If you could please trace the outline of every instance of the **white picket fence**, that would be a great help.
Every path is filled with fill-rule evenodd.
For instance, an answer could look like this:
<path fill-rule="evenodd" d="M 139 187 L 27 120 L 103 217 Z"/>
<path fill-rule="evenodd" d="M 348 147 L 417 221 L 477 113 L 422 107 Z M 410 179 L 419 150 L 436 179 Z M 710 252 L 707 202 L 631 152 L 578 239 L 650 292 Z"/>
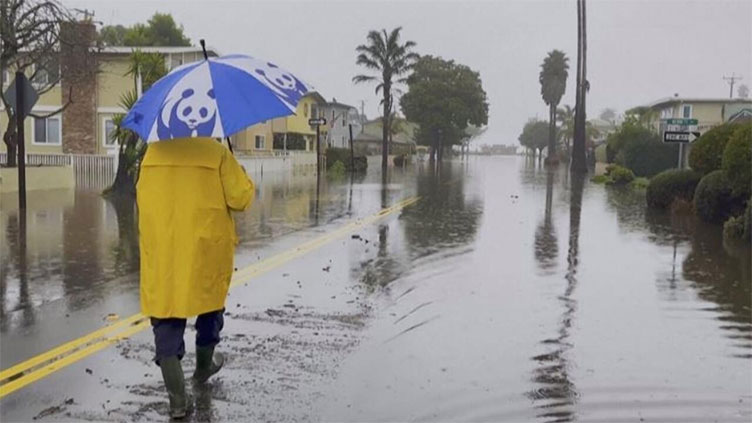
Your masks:
<path fill-rule="evenodd" d="M 73 166 L 77 186 L 81 187 L 100 188 L 104 188 L 108 186 L 113 182 L 115 174 L 117 170 L 117 156 L 111 155 L 62 154 L 48 154 L 26 153 L 26 166 Z M 7 153 L 0 153 L 0 163 L 4 164 L 7 163 Z"/>

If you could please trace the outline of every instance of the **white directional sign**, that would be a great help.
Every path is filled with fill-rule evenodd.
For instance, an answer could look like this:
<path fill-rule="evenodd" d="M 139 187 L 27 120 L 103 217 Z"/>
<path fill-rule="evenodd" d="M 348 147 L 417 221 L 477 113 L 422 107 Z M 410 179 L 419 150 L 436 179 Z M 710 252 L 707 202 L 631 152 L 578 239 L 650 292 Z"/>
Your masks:
<path fill-rule="evenodd" d="M 696 131 L 668 131 L 668 130 L 664 132 L 663 142 L 680 143 L 688 143 L 693 141 L 699 137 L 700 133 Z"/>

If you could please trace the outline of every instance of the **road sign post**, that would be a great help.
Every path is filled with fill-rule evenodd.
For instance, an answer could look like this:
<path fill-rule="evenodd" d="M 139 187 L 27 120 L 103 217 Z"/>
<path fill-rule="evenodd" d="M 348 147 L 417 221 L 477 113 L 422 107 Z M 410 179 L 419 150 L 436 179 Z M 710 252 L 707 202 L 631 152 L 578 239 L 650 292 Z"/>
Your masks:
<path fill-rule="evenodd" d="M 317 167 L 317 174 L 320 174 L 320 170 L 322 158 L 320 152 L 320 125 L 326 125 L 327 122 L 325 118 L 312 118 L 308 121 L 310 126 L 316 126 L 316 145 Z"/>
<path fill-rule="evenodd" d="M 663 121 L 665 129 L 663 133 L 663 142 L 668 143 L 679 143 L 679 147 L 678 168 L 681 169 L 684 167 L 684 144 L 693 142 L 696 139 L 701 135 L 697 129 L 698 121 L 697 119 L 685 118 L 674 118 L 670 119 L 666 119 Z"/>

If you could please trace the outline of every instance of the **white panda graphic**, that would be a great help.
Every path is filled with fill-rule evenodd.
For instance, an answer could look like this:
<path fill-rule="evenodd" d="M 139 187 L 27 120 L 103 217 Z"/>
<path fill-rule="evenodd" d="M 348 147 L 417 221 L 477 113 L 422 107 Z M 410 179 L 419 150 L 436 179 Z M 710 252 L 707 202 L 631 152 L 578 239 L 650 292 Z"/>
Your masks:
<path fill-rule="evenodd" d="M 166 100 L 161 109 L 158 121 L 158 134 L 160 139 L 205 136 L 211 136 L 216 122 L 217 107 L 213 89 L 203 90 L 195 90 L 191 87 L 181 90 L 179 97 Z"/>
<path fill-rule="evenodd" d="M 275 92 L 279 98 L 292 108 L 296 106 L 298 102 L 308 91 L 307 87 L 294 76 L 275 65 L 267 62 L 265 68 L 256 68 L 255 72 L 260 76 L 259 80 Z"/>

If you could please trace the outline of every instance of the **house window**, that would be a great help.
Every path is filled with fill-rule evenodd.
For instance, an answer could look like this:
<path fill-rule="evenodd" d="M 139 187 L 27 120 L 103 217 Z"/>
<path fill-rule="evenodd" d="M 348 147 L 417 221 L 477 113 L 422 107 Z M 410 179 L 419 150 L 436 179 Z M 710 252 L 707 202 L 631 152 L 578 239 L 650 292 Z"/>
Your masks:
<path fill-rule="evenodd" d="M 258 149 L 265 149 L 265 136 L 263 135 L 256 135 L 255 138 L 255 148 Z"/>
<path fill-rule="evenodd" d="M 308 117 L 308 103 L 304 103 L 304 117 Z"/>
<path fill-rule="evenodd" d="M 103 143 L 105 147 L 113 147 L 117 145 L 117 141 L 113 136 L 116 128 L 114 122 L 112 118 L 105 118 L 103 126 Z"/>
<path fill-rule="evenodd" d="M 313 118 L 315 119 L 319 117 L 319 113 L 318 106 L 312 104 L 311 107 L 311 118 Z"/>
<path fill-rule="evenodd" d="M 344 112 L 342 115 L 342 125 L 343 127 L 346 126 L 346 115 Z"/>
<path fill-rule="evenodd" d="M 332 109 L 331 114 L 331 121 L 334 122 L 335 118 L 335 111 L 336 110 Z"/>
<path fill-rule="evenodd" d="M 2 72 L 2 78 L 3 76 L 2 85 L 4 86 L 8 86 L 11 82 L 11 77 L 10 72 L 8 69 L 4 69 Z"/>
<path fill-rule="evenodd" d="M 673 114 L 673 112 L 672 108 L 663 108 L 661 112 L 661 118 L 666 119 L 671 118 Z"/>
<path fill-rule="evenodd" d="M 39 118 L 34 118 L 34 122 L 33 129 L 34 133 L 33 138 L 33 142 L 37 144 L 44 144 L 57 145 L 61 144 L 61 121 L 59 116 L 53 116 L 55 117 Z"/>
<path fill-rule="evenodd" d="M 690 105 L 683 105 L 682 108 L 682 117 L 685 118 L 691 118 L 692 116 L 692 106 Z"/>

